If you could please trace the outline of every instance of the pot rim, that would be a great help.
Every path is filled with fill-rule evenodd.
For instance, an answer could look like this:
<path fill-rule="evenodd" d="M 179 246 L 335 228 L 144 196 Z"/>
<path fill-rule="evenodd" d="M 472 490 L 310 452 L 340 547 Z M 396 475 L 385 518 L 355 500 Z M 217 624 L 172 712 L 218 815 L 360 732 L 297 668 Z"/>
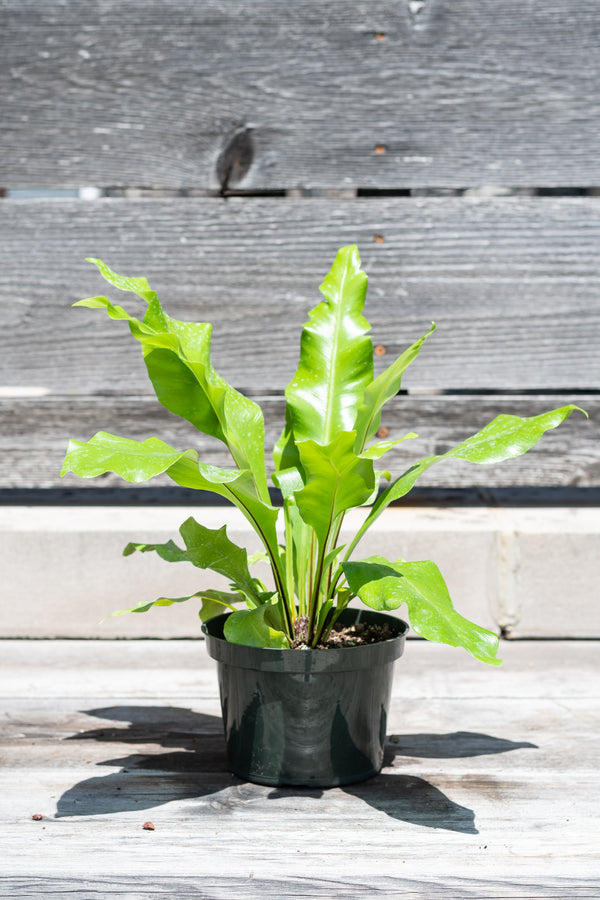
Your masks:
<path fill-rule="evenodd" d="M 391 624 L 397 632 L 394 637 L 371 644 L 349 647 L 304 650 L 287 648 L 277 649 L 254 647 L 229 642 L 223 636 L 223 626 L 230 613 L 221 614 L 202 624 L 202 631 L 205 635 L 209 655 L 218 662 L 243 668 L 264 671 L 294 672 L 302 674 L 363 669 L 370 669 L 393 662 L 403 654 L 406 636 L 410 627 L 403 619 L 381 612 L 353 608 L 344 610 L 338 621 L 348 624 L 363 622 L 374 624 Z"/>

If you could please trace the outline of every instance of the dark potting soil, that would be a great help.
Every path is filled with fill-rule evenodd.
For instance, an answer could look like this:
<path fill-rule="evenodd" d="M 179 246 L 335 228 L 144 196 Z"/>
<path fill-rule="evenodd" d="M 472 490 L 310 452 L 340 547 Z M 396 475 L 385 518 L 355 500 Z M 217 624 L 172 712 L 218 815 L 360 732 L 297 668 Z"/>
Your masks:
<path fill-rule="evenodd" d="M 329 649 L 358 646 L 375 643 L 390 639 L 395 636 L 389 625 L 368 625 L 360 623 L 350 626 L 334 626 L 326 642 L 317 644 L 315 649 Z M 304 616 L 297 619 L 295 625 L 296 640 L 291 644 L 291 649 L 310 649 L 306 642 L 308 625 L 308 617 Z"/>

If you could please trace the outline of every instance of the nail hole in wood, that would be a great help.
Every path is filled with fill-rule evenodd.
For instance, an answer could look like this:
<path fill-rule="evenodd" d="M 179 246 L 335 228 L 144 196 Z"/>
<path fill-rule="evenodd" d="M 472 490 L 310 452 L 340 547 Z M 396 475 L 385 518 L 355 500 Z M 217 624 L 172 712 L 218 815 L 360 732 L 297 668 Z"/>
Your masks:
<path fill-rule="evenodd" d="M 389 430 L 387 427 L 383 426 L 378 429 L 377 433 L 377 437 L 382 438 L 386 438 L 389 434 Z"/>
<path fill-rule="evenodd" d="M 387 350 L 387 348 L 383 345 L 380 344 L 375 347 L 375 351 L 374 351 L 377 356 L 382 356 L 386 354 Z"/>
<path fill-rule="evenodd" d="M 379 243 L 381 244 L 385 242 L 385 239 L 383 235 L 379 233 L 378 233 L 374 235 L 374 242 Z"/>

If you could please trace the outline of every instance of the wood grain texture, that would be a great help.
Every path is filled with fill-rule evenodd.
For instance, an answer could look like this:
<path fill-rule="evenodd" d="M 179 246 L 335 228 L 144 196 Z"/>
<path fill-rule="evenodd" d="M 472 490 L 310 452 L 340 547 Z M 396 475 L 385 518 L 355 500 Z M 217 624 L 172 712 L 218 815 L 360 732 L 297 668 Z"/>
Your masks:
<path fill-rule="evenodd" d="M 55 394 L 147 393 L 150 389 L 139 349 L 122 323 L 112 322 L 101 310 L 71 309 L 72 301 L 106 291 L 140 315 L 142 303 L 110 288 L 84 259 L 96 255 L 124 274 L 146 274 L 172 316 L 213 322 L 213 361 L 218 370 L 239 389 L 268 394 L 282 390 L 296 369 L 301 325 L 320 297 L 317 288 L 341 245 L 358 243 L 370 282 L 366 308 L 374 342 L 388 349 L 376 359 L 379 371 L 435 321 L 439 326 L 404 379 L 410 389 L 600 389 L 600 205 L 592 198 L 471 201 L 460 199 L 365 198 L 337 202 L 318 200 L 191 200 L 19 201 L 3 203 L 0 213 L 0 329 L 1 387 L 32 387 Z M 374 243 L 374 234 L 384 235 L 385 243 Z"/>
<path fill-rule="evenodd" d="M 278 900 L 321 897 L 325 900 L 370 900 L 425 897 L 431 900 L 528 900 L 574 900 L 590 900 L 598 886 L 595 879 L 571 879 L 567 878 L 545 879 L 543 885 L 530 879 L 514 878 L 493 884 L 482 878 L 451 878 L 433 879 L 391 878 L 372 876 L 359 879 L 337 879 L 324 875 L 318 878 L 303 877 L 255 878 L 203 877 L 201 881 L 202 900 L 228 899 L 253 900 L 257 897 Z M 128 877 L 108 876 L 101 879 L 39 876 L 34 879 L 23 877 L 7 877 L 0 885 L 0 896 L 25 900 L 36 900 L 41 896 L 72 896 L 94 899 L 99 893 L 106 898 L 117 897 L 121 900 L 156 900 L 169 896 L 198 900 L 199 879 L 174 877 L 149 878 L 145 876 Z"/>
<path fill-rule="evenodd" d="M 254 898 L 258 896 L 278 900 L 320 896 L 329 900 L 379 900 L 383 897 L 426 897 L 430 900 L 510 900 L 564 900 L 566 895 L 574 899 L 589 900 L 597 886 L 594 880 L 579 879 L 577 884 L 571 879 L 558 878 L 551 885 L 547 881 L 543 886 L 527 879 L 514 878 L 508 883 L 492 885 L 482 879 L 443 879 L 443 887 L 437 887 L 430 880 L 424 890 L 422 882 L 405 878 L 400 879 L 373 877 L 367 879 L 338 881 L 325 877 L 317 879 L 297 878 L 202 878 L 202 898 Z M 38 897 L 68 895 L 94 897 L 101 891 L 103 897 L 118 897 L 122 900 L 156 900 L 170 894 L 183 899 L 198 900 L 198 879 L 176 877 L 163 879 L 140 877 L 132 878 L 107 877 L 101 880 L 66 878 L 5 878 L 6 896 L 34 900 Z"/>
<path fill-rule="evenodd" d="M 597 138 L 600 11 L 595 0 L 539 0 L 534 4 L 488 0 L 431 0 L 419 5 L 403 0 L 335 0 L 325 5 L 314 0 L 241 2 L 178 0 L 105 0 L 51 4 L 38 0 L 4 0 L 0 8 L 3 48 L 0 75 L 3 99 L 3 127 L 0 142 L 0 185 L 145 185 L 218 188 L 225 169 L 230 172 L 230 183 L 250 188 L 327 187 L 465 186 L 470 184 L 573 185 L 600 184 Z M 251 151 L 224 163 L 225 152 L 239 133 L 245 134 Z"/>
<path fill-rule="evenodd" d="M 86 440 L 101 430 L 140 441 L 155 435 L 178 449 L 196 448 L 205 462 L 225 467 L 232 467 L 232 460 L 224 445 L 195 431 L 192 426 L 170 414 L 151 397 L 56 398 L 0 400 L 0 449 L 3 461 L 0 488 L 107 487 L 127 488 L 129 484 L 110 474 L 93 479 L 80 479 L 70 474 L 60 479 L 59 474 L 69 439 Z M 454 487 L 567 486 L 600 487 L 600 398 L 596 395 L 579 395 L 574 399 L 591 415 L 589 420 L 577 412 L 557 430 L 546 434 L 538 445 L 523 457 L 493 466 L 480 466 L 449 460 L 431 469 L 418 484 L 423 487 Z M 392 439 L 414 430 L 420 437 L 402 445 L 386 457 L 386 464 L 397 476 L 418 458 L 443 453 L 483 427 L 500 413 L 530 416 L 564 405 L 570 399 L 562 395 L 544 395 L 539 397 L 458 395 L 436 397 L 407 395 L 395 398 L 386 405 L 382 421 Z M 270 472 L 273 468 L 270 452 L 284 427 L 284 401 L 279 398 L 259 398 L 266 420 L 266 462 Z M 147 483 L 148 487 L 173 484 L 167 476 L 160 476 Z"/>
<path fill-rule="evenodd" d="M 222 739 L 216 675 L 200 641 L 50 642 L 4 641 L 0 645 L 6 676 L 1 683 L 0 816 L 3 838 L 0 874 L 0 896 L 111 896 L 133 900 L 158 896 L 247 897 L 334 897 L 518 898 L 594 897 L 600 890 L 596 796 L 598 785 L 594 738 L 600 715 L 596 642 L 504 643 L 504 667 L 492 670 L 451 648 L 411 641 L 396 668 L 383 773 L 363 784 L 324 791 L 267 788 L 243 782 L 228 774 Z M 148 819 L 156 826 L 152 833 L 141 828 Z"/>

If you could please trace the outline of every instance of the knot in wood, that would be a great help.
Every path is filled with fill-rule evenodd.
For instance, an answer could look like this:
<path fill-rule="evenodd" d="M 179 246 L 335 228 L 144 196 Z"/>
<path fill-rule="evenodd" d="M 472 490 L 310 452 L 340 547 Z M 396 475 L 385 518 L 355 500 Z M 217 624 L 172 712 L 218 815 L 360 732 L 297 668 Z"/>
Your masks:
<path fill-rule="evenodd" d="M 233 187 L 240 184 L 246 176 L 252 165 L 254 157 L 254 146 L 250 128 L 243 127 L 239 130 L 228 140 L 217 161 L 216 172 L 220 187 L 220 192 L 224 194 Z"/>

